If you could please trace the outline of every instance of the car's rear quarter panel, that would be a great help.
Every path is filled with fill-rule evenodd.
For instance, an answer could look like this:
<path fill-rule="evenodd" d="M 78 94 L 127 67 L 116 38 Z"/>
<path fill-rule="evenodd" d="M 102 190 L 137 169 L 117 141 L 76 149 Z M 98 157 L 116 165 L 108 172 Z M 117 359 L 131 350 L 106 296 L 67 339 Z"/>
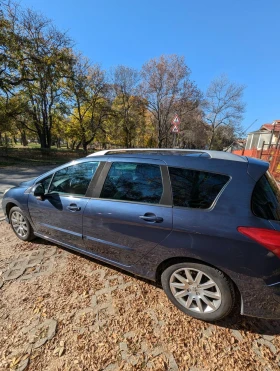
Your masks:
<path fill-rule="evenodd" d="M 262 228 L 273 228 L 269 221 L 253 216 L 251 209 L 251 197 L 256 181 L 266 170 L 267 166 L 258 168 L 254 166 L 254 178 L 247 173 L 249 163 L 232 163 L 220 160 L 212 160 L 203 162 L 184 164 L 184 166 L 196 169 L 216 172 L 229 175 L 231 178 L 224 190 L 217 199 L 214 208 L 207 210 L 173 207 L 173 232 L 149 254 L 149 260 L 145 264 L 147 276 L 152 279 L 156 279 L 155 268 L 161 265 L 165 261 L 172 258 L 194 259 L 214 266 L 220 269 L 234 281 L 241 294 L 245 314 L 267 317 L 270 312 L 272 318 L 280 318 L 280 307 L 275 300 L 276 287 L 268 288 L 264 280 L 268 278 L 276 280 L 279 273 L 279 259 L 262 246 L 237 232 L 237 226 L 252 226 Z M 267 296 L 271 294 L 271 298 L 260 297 L 260 293 Z M 170 166 L 183 166 L 177 162 L 173 165 L 169 163 Z"/>

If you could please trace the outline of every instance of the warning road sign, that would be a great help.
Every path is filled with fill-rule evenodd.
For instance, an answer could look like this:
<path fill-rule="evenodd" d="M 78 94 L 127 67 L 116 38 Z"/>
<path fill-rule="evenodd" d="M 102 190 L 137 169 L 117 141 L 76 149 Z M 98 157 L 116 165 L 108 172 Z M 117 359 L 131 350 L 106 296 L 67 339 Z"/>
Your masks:
<path fill-rule="evenodd" d="M 176 113 L 172 121 L 172 125 L 179 126 L 180 124 L 180 119 L 178 115 Z"/>
<path fill-rule="evenodd" d="M 173 133 L 178 133 L 179 131 L 179 127 L 175 125 L 173 125 L 172 130 Z"/>

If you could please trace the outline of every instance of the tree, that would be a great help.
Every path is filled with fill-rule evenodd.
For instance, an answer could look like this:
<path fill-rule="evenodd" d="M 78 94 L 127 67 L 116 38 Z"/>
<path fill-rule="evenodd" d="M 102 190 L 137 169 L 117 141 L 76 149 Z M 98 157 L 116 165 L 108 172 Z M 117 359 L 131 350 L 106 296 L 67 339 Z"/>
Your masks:
<path fill-rule="evenodd" d="M 31 57 L 26 55 L 25 51 L 29 44 L 28 36 L 20 33 L 18 28 L 20 8 L 18 4 L 9 1 L 2 4 L 2 9 L 0 9 L 0 28 L 1 32 L 0 35 L 1 42 L 0 43 L 0 59 L 1 63 L 0 72 L 0 91 L 6 96 L 7 100 L 13 94 L 14 90 L 18 88 L 24 81 L 32 81 L 33 79 L 29 74 L 28 69 L 20 67 L 24 64 L 26 64 L 27 59 Z"/>
<path fill-rule="evenodd" d="M 25 98 L 24 95 L 19 92 L 19 93 L 12 95 L 8 100 L 4 97 L 0 97 L 0 140 L 1 138 L 1 133 L 8 133 L 14 137 L 20 134 L 21 142 L 23 146 L 28 146 L 27 135 L 26 130 L 36 133 L 36 130 L 28 125 L 28 117 L 29 119 L 28 110 L 28 103 Z"/>
<path fill-rule="evenodd" d="M 115 127 L 120 134 L 125 147 L 129 148 L 133 146 L 136 138 L 137 130 L 141 124 L 141 107 L 143 105 L 143 101 L 136 95 L 139 81 L 139 73 L 134 69 L 124 66 L 119 66 L 115 68 L 113 75 L 113 87 L 115 98 L 113 106 L 114 112 L 116 113 L 115 118 Z"/>
<path fill-rule="evenodd" d="M 4 39 L 5 61 L 3 69 L 0 71 L 1 81 L 1 89 L 6 94 L 12 94 L 16 93 L 20 90 L 28 99 L 29 112 L 31 119 L 40 141 L 42 148 L 50 148 L 52 143 L 52 131 L 53 121 L 56 114 L 61 114 L 61 110 L 65 107 L 65 102 L 63 102 L 63 88 L 69 73 L 69 67 L 72 63 L 71 42 L 67 35 L 57 30 L 49 20 L 29 9 L 23 11 L 16 6 L 8 4 L 2 18 L 6 31 Z"/>
<path fill-rule="evenodd" d="M 242 99 L 245 86 L 230 82 L 226 75 L 221 75 L 221 76 L 213 80 L 207 90 L 206 95 L 206 99 L 204 107 L 205 109 L 205 118 L 211 128 L 211 133 L 209 143 L 209 149 L 212 149 L 217 131 L 221 126 L 227 126 L 233 128 L 235 135 L 240 130 L 244 112 L 245 112 L 245 104 Z"/>
<path fill-rule="evenodd" d="M 143 65 L 141 73 L 142 79 L 140 90 L 141 94 L 146 101 L 148 108 L 152 114 L 154 123 L 157 129 L 158 145 L 160 147 L 167 146 L 172 137 L 170 133 L 172 117 L 180 107 L 182 113 L 186 116 L 190 112 L 199 106 L 201 98 L 201 94 L 193 82 L 189 80 L 190 71 L 185 62 L 184 58 L 177 55 L 168 55 L 153 59 Z"/>
<path fill-rule="evenodd" d="M 102 125 L 111 113 L 109 97 L 107 96 L 108 90 L 108 85 L 105 78 L 105 73 L 98 65 L 90 66 L 89 61 L 81 56 L 76 56 L 75 63 L 72 68 L 71 77 L 68 81 L 68 98 L 72 105 L 71 116 L 72 116 L 70 121 L 72 126 L 70 130 L 75 136 L 78 142 L 76 148 L 82 145 L 84 152 L 87 153 L 87 147 L 94 140 L 96 135 L 99 130 L 102 130 Z"/>
<path fill-rule="evenodd" d="M 179 148 L 200 149 L 204 149 L 207 147 L 209 135 L 209 125 L 205 123 L 203 113 L 200 107 L 192 111 L 185 117 L 183 116 L 182 124 L 180 126 L 180 131 L 178 135 L 179 139 Z"/>

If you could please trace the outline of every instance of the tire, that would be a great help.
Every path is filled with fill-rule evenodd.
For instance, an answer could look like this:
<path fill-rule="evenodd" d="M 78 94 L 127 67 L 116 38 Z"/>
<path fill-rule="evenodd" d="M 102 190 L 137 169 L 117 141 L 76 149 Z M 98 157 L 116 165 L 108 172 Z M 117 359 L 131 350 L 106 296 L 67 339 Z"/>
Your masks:
<path fill-rule="evenodd" d="M 14 232 L 18 238 L 24 241 L 30 241 L 34 239 L 35 238 L 34 234 L 33 229 L 27 218 L 24 215 L 22 211 L 19 207 L 12 207 L 9 214 L 9 220 L 12 228 Z"/>
<path fill-rule="evenodd" d="M 170 266 L 162 272 L 161 279 L 162 286 L 170 301 L 179 309 L 186 314 L 195 318 L 209 322 L 218 321 L 230 314 L 235 304 L 235 292 L 233 284 L 230 279 L 225 276 L 220 270 L 203 264 L 188 262 L 184 262 Z"/>

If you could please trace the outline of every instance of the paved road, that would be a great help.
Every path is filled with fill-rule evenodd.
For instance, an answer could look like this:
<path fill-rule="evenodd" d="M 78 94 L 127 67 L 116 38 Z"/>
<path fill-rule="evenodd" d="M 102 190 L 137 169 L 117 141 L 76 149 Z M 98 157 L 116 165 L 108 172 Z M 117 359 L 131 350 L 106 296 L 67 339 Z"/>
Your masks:
<path fill-rule="evenodd" d="M 57 166 L 58 165 L 49 165 L 47 166 L 40 166 L 31 168 L 29 167 L 14 167 L 0 168 L 0 218 L 1 220 L 4 216 L 2 208 L 2 199 L 4 192 L 6 189 L 19 184 L 24 181 L 34 178 L 48 171 Z"/>

